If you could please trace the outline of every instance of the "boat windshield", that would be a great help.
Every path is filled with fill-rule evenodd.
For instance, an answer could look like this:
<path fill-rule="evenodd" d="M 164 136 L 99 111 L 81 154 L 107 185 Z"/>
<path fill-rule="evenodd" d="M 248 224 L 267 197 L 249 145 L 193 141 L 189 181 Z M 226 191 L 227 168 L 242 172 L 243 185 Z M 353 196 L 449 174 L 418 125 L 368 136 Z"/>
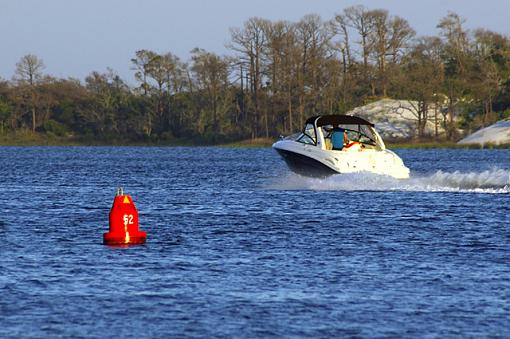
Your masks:
<path fill-rule="evenodd" d="M 297 141 L 303 143 L 307 144 L 316 145 L 316 141 L 317 139 L 314 125 L 309 123 L 308 122 L 303 130 L 303 131 L 298 138 Z"/>
<path fill-rule="evenodd" d="M 346 124 L 342 125 L 335 126 L 329 125 L 321 126 L 325 139 L 330 139 L 332 134 L 333 128 L 337 127 L 341 128 L 345 130 L 350 141 L 354 141 L 359 142 L 366 145 L 377 146 L 377 138 L 373 131 L 371 126 L 367 125 L 349 125 Z"/>

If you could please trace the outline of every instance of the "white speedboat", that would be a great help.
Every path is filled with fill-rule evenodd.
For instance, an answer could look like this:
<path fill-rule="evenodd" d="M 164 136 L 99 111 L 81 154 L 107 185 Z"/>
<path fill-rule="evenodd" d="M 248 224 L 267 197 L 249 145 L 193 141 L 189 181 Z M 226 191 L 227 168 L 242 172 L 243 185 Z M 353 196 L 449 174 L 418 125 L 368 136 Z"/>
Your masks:
<path fill-rule="evenodd" d="M 408 178 L 410 171 L 404 164 L 401 158 L 391 150 L 386 149 L 385 144 L 375 129 L 373 124 L 359 117 L 346 115 L 325 115 L 308 118 L 302 132 L 283 138 L 271 145 L 283 158 L 291 170 L 302 175 L 318 177 L 325 177 L 333 174 L 363 172 L 370 172 L 402 179 Z"/>

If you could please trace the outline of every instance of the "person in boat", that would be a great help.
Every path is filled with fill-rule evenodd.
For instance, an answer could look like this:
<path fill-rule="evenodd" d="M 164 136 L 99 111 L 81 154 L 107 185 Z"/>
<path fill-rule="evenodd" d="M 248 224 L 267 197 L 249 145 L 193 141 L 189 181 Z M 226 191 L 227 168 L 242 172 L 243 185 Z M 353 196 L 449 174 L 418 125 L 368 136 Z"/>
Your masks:
<path fill-rule="evenodd" d="M 340 127 L 334 127 L 331 136 L 332 149 L 335 150 L 354 151 L 354 150 L 358 151 L 362 149 L 360 142 L 356 141 L 351 141 L 349 138 L 346 130 Z"/>
<path fill-rule="evenodd" d="M 334 127 L 331 133 L 331 136 L 332 150 L 342 150 L 344 147 L 346 139 L 348 142 L 348 138 L 345 129 L 338 127 Z"/>

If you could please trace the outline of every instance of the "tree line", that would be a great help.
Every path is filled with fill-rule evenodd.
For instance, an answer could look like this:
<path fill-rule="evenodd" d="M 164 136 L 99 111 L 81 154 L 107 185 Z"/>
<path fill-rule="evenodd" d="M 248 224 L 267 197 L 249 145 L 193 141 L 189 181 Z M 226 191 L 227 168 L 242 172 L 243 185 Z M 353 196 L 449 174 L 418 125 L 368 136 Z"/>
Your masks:
<path fill-rule="evenodd" d="M 510 114 L 510 41 L 507 36 L 484 29 L 466 30 L 462 17 L 450 12 L 438 22 L 438 36 L 418 37 L 408 21 L 385 10 L 354 6 L 345 9 L 327 21 L 316 15 L 307 15 L 297 22 L 267 20 L 262 18 L 249 18 L 242 27 L 230 29 L 229 55 L 223 56 L 198 48 L 193 49 L 185 62 L 172 53 L 159 53 L 144 49 L 136 51 L 131 60 L 136 86 L 131 86 L 110 68 L 105 72 L 92 71 L 84 80 L 56 78 L 44 73 L 44 61 L 35 55 L 24 55 L 16 65 L 15 76 L 11 81 L 0 80 L 0 133 L 24 130 L 66 137 L 83 137 L 101 140 L 152 141 L 192 140 L 211 143 L 262 137 L 271 137 L 299 130 L 307 117 L 318 114 L 342 114 L 353 108 L 384 97 L 411 100 L 416 103 L 417 137 L 423 138 L 431 107 L 437 108 L 446 134 L 435 138 L 457 140 L 459 128 L 469 131 L 482 127 Z"/>

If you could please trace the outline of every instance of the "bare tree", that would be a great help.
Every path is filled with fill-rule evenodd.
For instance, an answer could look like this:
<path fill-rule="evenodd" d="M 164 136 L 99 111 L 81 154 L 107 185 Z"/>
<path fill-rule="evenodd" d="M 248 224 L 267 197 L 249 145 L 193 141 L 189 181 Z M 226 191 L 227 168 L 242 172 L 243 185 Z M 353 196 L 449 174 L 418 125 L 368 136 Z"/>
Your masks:
<path fill-rule="evenodd" d="M 417 138 L 423 138 L 425 134 L 425 128 L 429 118 L 428 114 L 430 106 L 438 106 L 437 96 L 444 78 L 444 73 L 439 53 L 441 43 L 439 39 L 435 38 L 422 38 L 414 47 L 410 54 L 405 58 L 403 66 L 406 75 L 405 92 L 406 97 L 412 100 L 408 102 L 412 108 L 410 111 L 417 117 Z M 437 126 L 437 109 L 435 109 L 436 114 L 435 121 Z M 436 128 L 436 138 L 437 136 L 437 127 Z"/>
<path fill-rule="evenodd" d="M 370 33 L 372 29 L 372 18 L 368 10 L 364 6 L 358 5 L 359 6 L 354 6 L 344 9 L 344 14 L 349 26 L 355 29 L 361 40 L 358 42 L 361 47 L 361 51 L 363 66 L 363 72 L 365 77 L 365 81 L 369 82 L 369 61 L 370 47 L 368 38 Z"/>
<path fill-rule="evenodd" d="M 266 32 L 267 42 L 264 51 L 266 66 L 265 68 L 270 82 L 271 100 L 272 107 L 271 110 L 273 114 L 279 114 L 276 112 L 287 112 L 280 117 L 283 125 L 282 130 L 293 131 L 294 121 L 293 106 L 295 88 L 297 87 L 297 76 L 299 65 L 299 49 L 297 44 L 296 25 L 285 21 L 279 21 L 266 26 L 267 30 Z"/>
<path fill-rule="evenodd" d="M 368 12 L 372 25 L 372 29 L 369 33 L 369 37 L 370 51 L 374 56 L 377 68 L 377 75 L 380 92 L 383 96 L 387 96 L 390 79 L 390 72 L 387 67 L 394 67 L 403 55 L 408 46 L 409 41 L 414 37 L 415 31 L 411 28 L 406 20 L 399 17 L 391 17 L 386 10 L 372 10 Z"/>
<path fill-rule="evenodd" d="M 34 86 L 38 80 L 40 80 L 42 76 L 42 72 L 45 67 L 43 60 L 32 54 L 29 54 L 22 57 L 16 65 L 16 69 L 15 74 L 19 77 L 18 80 L 25 81 L 31 86 Z"/>
<path fill-rule="evenodd" d="M 131 59 L 133 65 L 132 69 L 135 70 L 135 79 L 141 83 L 141 87 L 146 97 L 149 89 L 148 79 L 147 81 L 152 60 L 158 55 L 156 53 L 148 50 L 143 49 L 135 52 L 136 57 Z"/>
<path fill-rule="evenodd" d="M 388 48 L 391 59 L 392 64 L 397 64 L 401 58 L 405 53 L 406 50 L 410 49 L 412 39 L 416 36 L 416 31 L 412 28 L 407 20 L 397 16 L 390 18 L 389 27 L 390 32 L 389 37 L 389 44 Z"/>
<path fill-rule="evenodd" d="M 232 43 L 228 46 L 240 54 L 240 58 L 243 62 L 248 72 L 249 83 L 252 103 L 254 111 L 253 116 L 253 122 L 252 137 L 258 136 L 259 130 L 261 112 L 260 99 L 260 94 L 263 82 L 263 66 L 262 59 L 267 38 L 265 34 L 267 30 L 266 27 L 270 22 L 267 20 L 255 17 L 245 22 L 243 29 L 234 28 L 230 30 Z M 264 124 L 267 126 L 267 117 Z"/>
<path fill-rule="evenodd" d="M 156 53 L 148 50 L 143 49 L 135 52 L 136 57 L 131 59 L 131 61 L 133 64 L 133 70 L 135 70 L 135 79 L 141 83 L 141 87 L 144 96 L 147 101 L 147 95 L 149 91 L 150 87 L 148 80 L 151 63 L 157 55 Z M 144 107 L 145 112 L 144 113 L 145 119 L 144 126 L 144 130 L 147 136 L 149 136 L 152 134 L 153 124 L 153 115 L 151 107 L 147 111 Z"/>
<path fill-rule="evenodd" d="M 43 60 L 32 54 L 29 54 L 22 57 L 16 65 L 16 69 L 15 73 L 19 81 L 23 83 L 28 83 L 30 95 L 30 101 L 32 121 L 32 131 L 35 132 L 36 126 L 36 118 L 37 92 L 35 86 L 37 82 L 41 79 L 42 75 L 42 71 L 45 67 Z"/>
<path fill-rule="evenodd" d="M 377 76 L 382 95 L 387 96 L 386 60 L 388 52 L 389 28 L 389 16 L 387 10 L 372 10 L 367 13 L 369 16 L 372 28 L 369 32 L 368 39 L 370 47 L 370 52 L 373 54 L 376 61 L 377 72 Z M 372 95 L 375 95 L 375 82 L 372 82 Z"/>
<path fill-rule="evenodd" d="M 335 33 L 339 35 L 341 40 L 340 44 L 340 48 L 342 53 L 344 72 L 345 73 L 352 63 L 351 49 L 349 28 L 348 19 L 345 14 L 337 14 L 335 17 L 336 29 Z"/>
<path fill-rule="evenodd" d="M 304 124 L 305 116 L 305 110 L 309 107 L 311 115 L 317 112 L 320 108 L 323 86 L 327 81 L 327 75 L 325 72 L 325 65 L 327 59 L 333 58 L 332 39 L 335 33 L 334 27 L 330 21 L 324 22 L 319 15 L 307 15 L 300 20 L 296 25 L 297 39 L 297 44 L 299 48 L 300 58 L 300 65 L 298 73 L 299 93 L 298 91 L 299 103 L 299 117 L 300 125 Z M 316 104 L 307 107 L 311 100 Z"/>
<path fill-rule="evenodd" d="M 443 39 L 443 56 L 445 60 L 445 75 L 444 90 L 448 100 L 448 111 L 447 130 L 448 138 L 452 139 L 456 138 L 457 131 L 455 127 L 456 113 L 456 106 L 466 92 L 468 80 L 469 58 L 469 43 L 468 34 L 462 24 L 466 21 L 454 12 L 450 12 L 447 16 L 441 19 L 437 27 L 440 29 L 440 34 Z"/>
<path fill-rule="evenodd" d="M 342 72 L 341 83 L 342 103 L 345 108 L 347 105 L 347 101 L 348 92 L 351 86 L 352 71 L 351 67 L 353 63 L 348 22 L 348 19 L 345 14 L 339 14 L 335 16 L 336 28 L 336 32 L 340 37 L 340 41 L 337 46 L 338 50 L 340 51 L 341 57 Z"/>

